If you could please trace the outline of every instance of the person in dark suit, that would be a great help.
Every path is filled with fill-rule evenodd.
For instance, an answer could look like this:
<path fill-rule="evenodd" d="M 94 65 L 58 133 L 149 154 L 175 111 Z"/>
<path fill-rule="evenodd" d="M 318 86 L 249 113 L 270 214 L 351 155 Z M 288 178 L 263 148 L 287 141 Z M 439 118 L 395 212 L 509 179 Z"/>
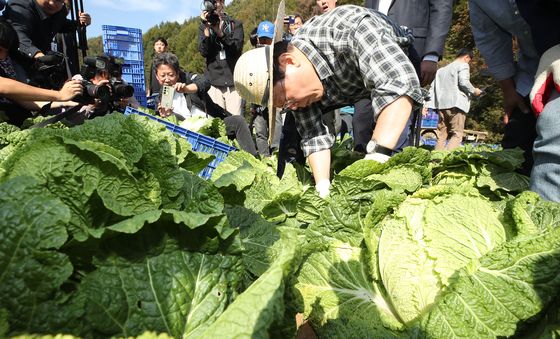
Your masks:
<path fill-rule="evenodd" d="M 443 53 L 445 40 L 451 24 L 453 0 L 419 0 L 415 1 L 401 0 L 365 0 L 364 6 L 381 12 L 400 25 L 411 29 L 414 37 L 414 50 L 409 51 L 411 59 L 415 59 L 417 69 L 422 86 L 429 85 L 434 79 L 437 69 L 437 63 L 441 58 Z M 353 123 L 355 146 L 356 151 L 364 151 L 366 145 L 371 139 L 374 124 L 371 100 L 363 99 L 356 103 Z M 409 129 L 405 127 L 397 148 L 401 148 L 407 145 Z"/>

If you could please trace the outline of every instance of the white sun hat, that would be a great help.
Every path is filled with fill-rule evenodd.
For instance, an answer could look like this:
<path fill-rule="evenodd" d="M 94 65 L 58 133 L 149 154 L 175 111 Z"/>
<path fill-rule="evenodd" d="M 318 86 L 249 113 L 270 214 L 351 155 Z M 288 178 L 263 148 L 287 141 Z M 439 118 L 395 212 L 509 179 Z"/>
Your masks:
<path fill-rule="evenodd" d="M 279 5 L 275 22 L 274 34 L 274 38 L 271 45 L 253 49 L 242 54 L 236 64 L 234 71 L 234 81 L 235 87 L 240 96 L 245 99 L 248 103 L 253 103 L 264 107 L 268 107 L 269 125 L 269 144 L 271 144 L 274 136 L 274 132 L 276 117 L 276 111 L 273 105 L 273 66 L 274 44 L 282 39 L 283 33 L 283 21 L 285 14 L 285 0 L 282 0 Z"/>

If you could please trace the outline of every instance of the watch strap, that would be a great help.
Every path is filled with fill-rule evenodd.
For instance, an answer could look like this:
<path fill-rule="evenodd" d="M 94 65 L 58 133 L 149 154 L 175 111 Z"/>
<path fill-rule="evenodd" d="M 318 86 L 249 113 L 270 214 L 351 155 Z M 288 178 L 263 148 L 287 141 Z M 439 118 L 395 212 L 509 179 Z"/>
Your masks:
<path fill-rule="evenodd" d="M 391 157 L 394 152 L 394 150 L 390 148 L 383 146 L 377 143 L 376 141 L 372 140 L 368 143 L 374 143 L 374 146 L 372 150 L 369 150 L 370 147 L 367 147 L 368 153 L 378 153 L 383 154 Z"/>

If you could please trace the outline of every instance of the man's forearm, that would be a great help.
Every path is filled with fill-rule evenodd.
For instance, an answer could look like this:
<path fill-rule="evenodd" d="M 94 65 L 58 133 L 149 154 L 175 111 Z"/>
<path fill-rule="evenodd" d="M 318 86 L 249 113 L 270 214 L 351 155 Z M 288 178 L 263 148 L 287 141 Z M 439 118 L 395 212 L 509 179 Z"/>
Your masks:
<path fill-rule="evenodd" d="M 36 87 L 28 85 L 12 79 L 0 77 L 0 96 L 7 98 L 11 100 L 22 101 L 31 101 L 38 100 L 51 101 L 55 101 L 60 100 L 60 92 Z"/>
<path fill-rule="evenodd" d="M 390 148 L 394 148 L 396 145 L 400 136 L 405 128 L 412 110 L 412 99 L 407 96 L 401 96 L 383 109 L 380 114 L 377 121 L 372 138 L 376 140 L 379 145 Z"/>
<path fill-rule="evenodd" d="M 501 89 L 503 93 L 511 93 L 516 92 L 516 87 L 515 82 L 513 78 L 508 78 L 498 82 Z"/>
<path fill-rule="evenodd" d="M 311 168 L 315 182 L 318 183 L 324 180 L 330 180 L 330 171 L 331 153 L 330 149 L 326 149 L 321 151 L 315 152 L 309 155 L 308 158 L 309 165 Z"/>

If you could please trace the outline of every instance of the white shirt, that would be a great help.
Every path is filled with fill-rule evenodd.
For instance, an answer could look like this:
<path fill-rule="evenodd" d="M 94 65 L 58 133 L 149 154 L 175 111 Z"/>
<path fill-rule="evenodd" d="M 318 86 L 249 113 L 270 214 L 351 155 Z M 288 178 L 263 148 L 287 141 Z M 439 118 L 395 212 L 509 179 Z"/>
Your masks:
<path fill-rule="evenodd" d="M 191 116 L 192 116 L 192 114 L 189 108 L 189 105 L 187 97 L 182 93 L 176 91 L 174 92 L 173 101 L 173 113 L 183 119 L 185 119 Z"/>

